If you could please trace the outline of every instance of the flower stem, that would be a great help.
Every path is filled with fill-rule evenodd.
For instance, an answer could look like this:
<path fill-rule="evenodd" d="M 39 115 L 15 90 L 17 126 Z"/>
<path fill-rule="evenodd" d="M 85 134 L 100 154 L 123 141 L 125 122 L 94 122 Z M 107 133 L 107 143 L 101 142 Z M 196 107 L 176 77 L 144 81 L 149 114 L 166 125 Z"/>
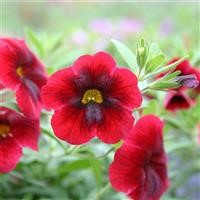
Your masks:
<path fill-rule="evenodd" d="M 96 200 L 100 200 L 101 198 L 100 197 L 111 187 L 110 183 L 108 183 L 97 193 Z"/>
<path fill-rule="evenodd" d="M 44 128 L 41 128 L 42 132 L 45 134 L 49 137 L 55 140 L 60 146 L 64 151 L 66 154 L 67 152 L 67 150 L 64 144 L 59 140 L 54 137 L 49 131 Z"/>
<path fill-rule="evenodd" d="M 104 155 L 97 156 L 97 159 L 103 159 L 104 158 L 112 152 L 115 148 L 113 147 L 111 147 L 108 151 L 103 154 Z"/>

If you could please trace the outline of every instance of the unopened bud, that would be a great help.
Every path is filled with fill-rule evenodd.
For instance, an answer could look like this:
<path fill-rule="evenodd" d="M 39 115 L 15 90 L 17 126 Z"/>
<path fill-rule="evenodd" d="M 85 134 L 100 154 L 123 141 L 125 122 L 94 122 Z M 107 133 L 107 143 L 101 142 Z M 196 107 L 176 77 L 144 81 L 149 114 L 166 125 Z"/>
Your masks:
<path fill-rule="evenodd" d="M 183 86 L 190 88 L 195 88 L 199 85 L 199 81 L 197 79 L 196 75 L 192 74 L 191 75 L 179 76 L 175 78 L 175 80 L 177 83 L 182 85 Z"/>
<path fill-rule="evenodd" d="M 144 47 L 139 47 L 138 50 L 139 55 L 142 56 L 144 55 L 145 49 Z"/>

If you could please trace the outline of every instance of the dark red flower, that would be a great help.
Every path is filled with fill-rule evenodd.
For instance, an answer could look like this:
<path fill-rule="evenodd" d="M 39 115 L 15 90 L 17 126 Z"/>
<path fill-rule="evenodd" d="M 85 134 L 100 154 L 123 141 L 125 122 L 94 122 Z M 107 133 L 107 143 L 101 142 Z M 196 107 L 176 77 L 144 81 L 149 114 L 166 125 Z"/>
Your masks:
<path fill-rule="evenodd" d="M 37 150 L 37 145 L 39 134 L 39 123 L 38 121 L 30 120 L 31 119 L 25 117 L 11 109 L 4 107 L 0 107 L 0 173 L 6 173 L 14 169 L 19 160 L 22 155 L 22 148 L 24 147 L 28 147 L 34 150 Z"/>
<path fill-rule="evenodd" d="M 166 156 L 163 145 L 163 138 L 162 134 L 163 124 L 160 119 L 152 115 L 148 115 L 150 116 L 145 116 L 138 121 L 128 136 L 125 140 L 124 144 L 118 149 L 114 156 L 114 160 L 110 166 L 109 171 L 109 175 L 110 181 L 113 187 L 118 191 L 126 193 L 130 197 L 135 200 L 158 200 L 165 191 L 167 190 L 169 182 L 168 179 L 166 161 Z"/>
<path fill-rule="evenodd" d="M 48 81 L 46 86 L 43 87 L 42 92 L 43 101 L 47 108 L 53 108 L 55 112 L 52 119 L 52 126 L 56 136 L 72 144 L 80 144 L 88 142 L 91 139 L 96 136 L 105 143 L 116 143 L 129 131 L 133 124 L 132 109 L 140 106 L 142 99 L 141 94 L 137 86 L 138 82 L 136 77 L 130 70 L 123 68 L 117 68 L 115 62 L 109 54 L 101 52 L 93 56 L 89 55 L 82 56 L 74 63 L 72 67 L 66 68 L 59 71 L 52 75 Z"/>
<path fill-rule="evenodd" d="M 44 69 L 44 67 L 41 63 L 36 57 L 28 48 L 23 40 L 11 39 L 0 39 L 0 81 L 5 87 L 16 91 L 16 96 L 17 102 L 21 111 L 26 115 L 33 118 L 39 118 L 40 112 L 42 106 L 41 101 L 40 90 L 43 85 L 46 84 L 47 79 L 47 75 Z"/>
<path fill-rule="evenodd" d="M 185 91 L 172 91 L 168 92 L 165 98 L 165 100 L 164 105 L 166 109 L 170 111 L 174 111 L 182 109 L 187 109 L 191 107 L 194 103 L 194 101 L 185 93 L 183 92 Z"/>

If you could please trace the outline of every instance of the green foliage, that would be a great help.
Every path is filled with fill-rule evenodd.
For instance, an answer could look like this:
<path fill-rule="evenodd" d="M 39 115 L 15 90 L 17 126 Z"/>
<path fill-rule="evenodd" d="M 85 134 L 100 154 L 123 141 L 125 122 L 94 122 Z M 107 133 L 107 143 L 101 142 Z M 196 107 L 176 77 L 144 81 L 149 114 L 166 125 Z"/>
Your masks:
<path fill-rule="evenodd" d="M 122 43 L 119 41 L 113 39 L 111 40 L 112 42 L 120 53 L 123 58 L 126 62 L 132 71 L 137 74 L 139 70 L 137 63 L 136 57 L 134 53 L 127 47 Z"/>
<path fill-rule="evenodd" d="M 164 63 L 165 57 L 163 54 L 159 54 L 155 56 L 151 59 L 150 59 L 146 65 L 146 73 L 148 73 L 154 71 Z"/>

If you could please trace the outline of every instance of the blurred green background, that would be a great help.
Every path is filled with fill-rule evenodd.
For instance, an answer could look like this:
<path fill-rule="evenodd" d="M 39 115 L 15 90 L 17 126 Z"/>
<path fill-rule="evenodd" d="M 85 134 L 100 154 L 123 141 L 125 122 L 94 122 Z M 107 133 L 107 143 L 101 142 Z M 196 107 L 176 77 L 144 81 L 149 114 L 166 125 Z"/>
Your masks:
<path fill-rule="evenodd" d="M 30 28 L 35 32 L 44 32 L 48 34 L 63 34 L 66 40 L 71 40 L 76 44 L 82 45 L 86 48 L 86 44 L 93 49 L 100 50 L 108 44 L 110 38 L 115 38 L 123 41 L 129 39 L 134 41 L 143 36 L 147 40 L 162 43 L 167 43 L 171 50 L 178 44 L 173 42 L 169 46 L 170 40 L 174 40 L 187 49 L 197 48 L 199 36 L 199 3 L 191 3 L 190 1 L 183 3 L 176 1 L 169 3 L 162 3 L 162 1 L 154 3 L 141 2 L 135 3 L 113 3 L 99 2 L 87 3 L 75 1 L 72 3 L 68 3 L 64 1 L 51 0 L 47 1 L 6 1 L 2 0 L 1 3 L 2 10 L 1 11 L 2 32 L 3 36 L 16 36 L 23 37 L 25 28 Z M 68 44 L 69 48 L 73 48 L 74 44 Z M 135 46 L 134 42 L 131 44 Z M 94 39 L 96 43 L 93 43 Z"/>
<path fill-rule="evenodd" d="M 93 54 L 98 51 L 105 50 L 109 52 L 115 57 L 119 64 L 124 64 L 119 54 L 110 42 L 112 38 L 118 39 L 134 50 L 138 39 L 142 37 L 151 42 L 157 42 L 168 58 L 189 54 L 193 64 L 198 63 L 199 56 L 200 18 L 198 2 L 183 3 L 175 1 L 169 3 L 155 2 L 157 3 L 139 2 L 135 3 L 87 2 L 42 1 L 9 1 L 1 0 L 1 37 L 13 37 L 26 38 L 29 45 L 42 60 L 45 64 L 50 74 L 62 67 L 70 65 L 80 55 L 87 53 Z M 85 200 L 101 199 L 126 200 L 125 195 L 114 191 L 108 185 L 107 169 L 112 160 L 113 153 L 100 159 L 96 158 L 107 152 L 109 146 L 94 140 L 90 143 L 79 148 L 73 147 L 54 138 L 49 123 L 49 117 L 45 113 L 42 118 L 42 127 L 43 133 L 40 142 L 40 148 L 39 152 L 24 151 L 25 155 L 14 171 L 7 175 L 0 175 L 0 199 L 62 199 Z M 166 143 L 168 155 L 173 158 L 169 165 L 170 170 L 171 188 L 163 198 L 167 200 L 177 199 L 194 200 L 200 199 L 199 193 L 200 179 L 196 145 L 194 141 L 196 136 L 196 121 L 191 122 L 191 113 L 199 111 L 200 103 L 187 113 L 180 113 L 180 120 L 167 124 L 166 133 Z M 156 102 L 156 109 L 161 113 L 163 104 Z M 180 140 L 180 133 L 182 137 L 178 150 L 174 144 Z M 154 113 L 155 102 L 152 102 L 150 110 Z M 176 126 L 176 135 L 170 133 Z M 165 113 L 169 118 L 174 117 Z"/>

